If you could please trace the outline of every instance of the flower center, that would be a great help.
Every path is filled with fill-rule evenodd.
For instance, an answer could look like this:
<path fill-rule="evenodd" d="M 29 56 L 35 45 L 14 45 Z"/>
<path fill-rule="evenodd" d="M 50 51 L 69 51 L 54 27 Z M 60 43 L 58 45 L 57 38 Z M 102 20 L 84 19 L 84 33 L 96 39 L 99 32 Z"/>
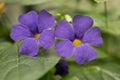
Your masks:
<path fill-rule="evenodd" d="M 74 46 L 78 46 L 82 44 L 82 41 L 78 39 L 74 39 L 73 44 Z"/>
<path fill-rule="evenodd" d="M 35 39 L 39 39 L 40 38 L 40 34 L 35 34 L 34 37 Z"/>

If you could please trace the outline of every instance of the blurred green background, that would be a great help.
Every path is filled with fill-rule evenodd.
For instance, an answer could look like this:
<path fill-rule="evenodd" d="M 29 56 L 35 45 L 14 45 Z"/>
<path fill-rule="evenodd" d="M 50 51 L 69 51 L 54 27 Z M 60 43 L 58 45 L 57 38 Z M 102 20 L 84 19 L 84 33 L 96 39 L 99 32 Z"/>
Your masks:
<path fill-rule="evenodd" d="M 0 52 L 0 80 L 120 80 L 120 0 L 0 0 Z M 45 54 L 44 55 L 45 51 L 41 52 L 40 56 L 32 58 L 27 56 L 20 55 L 19 56 L 17 51 L 18 47 L 16 47 L 19 42 L 14 43 L 13 39 L 12 41 L 9 36 L 12 25 L 18 23 L 18 16 L 25 13 L 30 11 L 33 10 L 37 11 L 39 13 L 41 9 L 46 9 L 56 17 L 56 22 L 59 20 L 64 19 L 69 20 L 67 21 L 71 22 L 72 17 L 78 14 L 86 15 L 91 16 L 94 20 L 94 26 L 98 26 L 101 30 L 102 35 L 104 42 L 104 44 L 100 47 L 93 47 L 97 50 L 98 54 L 98 58 L 95 60 L 87 64 L 83 65 L 79 65 L 75 62 L 73 58 L 67 59 L 65 60 L 68 62 L 69 68 L 69 73 L 64 76 L 54 75 L 55 69 L 54 67 L 59 60 L 61 58 L 57 56 L 52 48 L 46 52 L 50 54 L 49 55 Z M 22 64 L 24 63 L 25 65 Z"/>

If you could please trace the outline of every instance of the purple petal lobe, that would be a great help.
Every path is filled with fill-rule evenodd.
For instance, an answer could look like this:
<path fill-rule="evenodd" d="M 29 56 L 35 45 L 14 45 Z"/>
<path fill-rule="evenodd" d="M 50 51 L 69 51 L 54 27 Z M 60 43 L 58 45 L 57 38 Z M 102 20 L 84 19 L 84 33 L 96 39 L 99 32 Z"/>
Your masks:
<path fill-rule="evenodd" d="M 38 49 L 37 40 L 36 40 L 32 38 L 27 38 L 29 39 L 26 39 L 21 43 L 19 51 L 21 54 L 32 56 L 36 56 L 38 52 Z"/>
<path fill-rule="evenodd" d="M 74 34 L 72 29 L 70 25 L 67 21 L 63 20 L 59 21 L 56 27 L 55 32 L 55 36 L 61 39 L 67 39 L 72 40 L 74 38 Z"/>
<path fill-rule="evenodd" d="M 74 46 L 73 46 L 71 41 L 67 40 L 62 41 L 57 43 L 56 42 L 55 49 L 58 54 L 59 55 L 63 57 L 71 57 L 73 52 Z"/>
<path fill-rule="evenodd" d="M 35 11 L 31 11 L 27 13 L 20 16 L 19 17 L 19 21 L 20 23 L 25 25 L 29 27 L 30 31 L 34 32 L 33 33 L 37 32 L 37 22 L 38 16 L 36 12 Z"/>
<path fill-rule="evenodd" d="M 39 32 L 41 32 L 45 29 L 47 29 L 54 26 L 54 23 L 55 19 L 53 15 L 49 13 L 45 10 L 42 10 L 39 15 L 38 20 L 38 26 Z"/>
<path fill-rule="evenodd" d="M 89 43 L 95 46 L 99 46 L 103 44 L 103 42 L 100 32 L 99 28 L 95 27 L 87 31 L 84 35 L 83 39 L 83 43 Z"/>
<path fill-rule="evenodd" d="M 32 37 L 32 34 L 26 26 L 20 25 L 13 25 L 13 28 L 12 26 L 10 37 L 14 40 L 20 40 L 25 38 Z"/>
<path fill-rule="evenodd" d="M 54 42 L 55 36 L 54 35 L 54 31 L 52 30 L 45 30 L 41 33 L 40 37 L 39 42 L 40 40 L 40 45 L 44 48 L 48 48 L 52 46 Z"/>
<path fill-rule="evenodd" d="M 78 64 L 84 64 L 95 59 L 97 56 L 97 55 L 96 51 L 92 48 L 84 44 L 80 45 L 82 46 L 76 47 L 75 54 L 75 59 Z"/>
<path fill-rule="evenodd" d="M 76 15 L 73 19 L 73 24 L 75 33 L 78 38 L 81 38 L 86 31 L 93 25 L 93 19 L 92 18 L 88 16 Z"/>

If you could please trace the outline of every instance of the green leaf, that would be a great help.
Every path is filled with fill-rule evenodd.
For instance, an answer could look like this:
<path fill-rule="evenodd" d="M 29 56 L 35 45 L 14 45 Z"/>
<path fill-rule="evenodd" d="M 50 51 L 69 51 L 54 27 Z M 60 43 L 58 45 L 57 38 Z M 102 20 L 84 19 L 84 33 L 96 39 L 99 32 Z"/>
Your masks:
<path fill-rule="evenodd" d="M 104 58 L 108 57 L 108 56 L 105 51 L 103 51 L 100 47 L 100 50 L 97 46 L 97 48 L 93 48 L 97 51 L 98 55 L 97 59 L 98 58 Z"/>
<path fill-rule="evenodd" d="M 95 2 L 100 3 L 107 1 L 109 0 L 94 0 Z"/>
<path fill-rule="evenodd" d="M 120 70 L 119 72 L 120 68 L 120 64 L 119 63 L 120 59 L 115 57 L 115 58 L 108 57 L 110 58 L 99 59 L 92 62 L 88 64 L 83 65 L 79 65 L 75 63 L 70 62 L 69 65 L 69 70 L 70 68 L 69 73 L 69 74 L 62 78 L 62 80 L 66 80 L 73 76 L 75 76 L 75 77 L 79 79 L 77 80 L 120 80 Z"/>
<path fill-rule="evenodd" d="M 58 61 L 59 61 L 60 57 L 59 57 L 55 55 L 52 54 L 55 53 L 52 49 L 50 49 L 44 53 L 42 53 L 39 55 L 35 57 L 24 56 L 22 55 L 17 55 L 19 54 L 17 50 L 17 47 L 8 43 L 0 43 L 0 80 L 38 80 L 36 79 L 40 78 L 47 72 L 52 68 L 53 68 Z"/>
<path fill-rule="evenodd" d="M 30 5 L 39 4 L 47 1 L 51 1 L 49 0 L 33 0 L 35 1 L 31 0 L 0 0 L 2 2 L 8 3 L 11 4 L 15 4 L 26 5 Z"/>
<path fill-rule="evenodd" d="M 106 27 L 105 20 L 105 16 L 104 16 L 99 13 L 94 13 L 96 12 L 92 13 L 86 14 L 92 17 L 94 21 L 94 26 L 96 26 L 100 27 L 101 31 L 115 36 L 120 36 L 120 32 L 119 29 L 120 31 L 120 26 L 117 25 L 120 25 L 120 21 L 118 18 L 117 20 L 118 16 L 117 18 L 113 19 L 114 17 L 112 15 L 108 15 L 110 16 L 108 20 L 108 27 Z"/>

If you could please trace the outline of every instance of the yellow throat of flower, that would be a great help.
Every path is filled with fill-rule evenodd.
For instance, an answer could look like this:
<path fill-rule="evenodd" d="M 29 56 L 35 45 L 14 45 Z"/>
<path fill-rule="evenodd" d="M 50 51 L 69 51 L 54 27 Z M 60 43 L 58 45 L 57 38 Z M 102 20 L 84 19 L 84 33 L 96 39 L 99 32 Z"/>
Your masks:
<path fill-rule="evenodd" d="M 40 34 L 35 34 L 34 37 L 35 39 L 39 39 L 40 38 Z"/>
<path fill-rule="evenodd" d="M 74 46 L 78 46 L 82 44 L 82 41 L 78 39 L 74 39 L 73 44 Z"/>

